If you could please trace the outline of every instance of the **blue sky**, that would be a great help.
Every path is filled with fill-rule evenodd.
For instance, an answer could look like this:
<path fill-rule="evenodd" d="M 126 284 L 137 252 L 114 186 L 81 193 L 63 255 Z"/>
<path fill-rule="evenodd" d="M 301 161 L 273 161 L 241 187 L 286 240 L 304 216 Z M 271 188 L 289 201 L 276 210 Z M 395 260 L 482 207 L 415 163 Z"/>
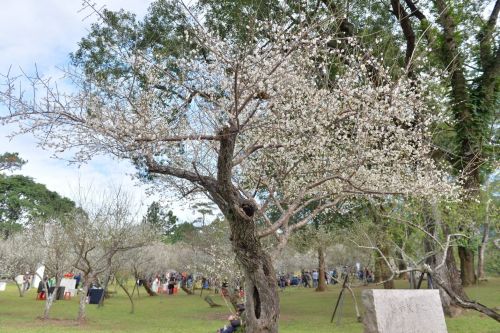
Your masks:
<path fill-rule="evenodd" d="M 10 67 L 14 73 L 18 73 L 21 68 L 28 73 L 33 71 L 36 65 L 40 73 L 57 78 L 62 75 L 56 69 L 68 63 L 68 54 L 76 49 L 78 41 L 86 35 L 91 24 L 96 20 L 95 15 L 88 17 L 90 10 L 82 11 L 81 0 L 2 0 L 0 15 L 0 73 L 6 74 Z M 0 127 L 0 152 L 19 152 L 21 157 L 29 161 L 19 173 L 32 177 L 38 182 L 45 184 L 49 189 L 74 199 L 79 184 L 86 187 L 98 188 L 102 186 L 123 186 L 135 195 L 137 202 L 148 203 L 153 199 L 145 195 L 145 187 L 140 185 L 133 178 L 134 169 L 129 162 L 116 160 L 101 155 L 84 165 L 69 165 L 65 162 L 51 158 L 51 152 L 43 150 L 37 146 L 33 137 L 26 135 L 9 140 L 7 137 L 14 127 Z M 95 0 L 99 9 L 103 6 L 112 10 L 123 8 L 135 13 L 142 18 L 152 0 Z M 175 213 L 182 218 L 191 220 L 192 211 L 187 208 L 176 207 Z"/>

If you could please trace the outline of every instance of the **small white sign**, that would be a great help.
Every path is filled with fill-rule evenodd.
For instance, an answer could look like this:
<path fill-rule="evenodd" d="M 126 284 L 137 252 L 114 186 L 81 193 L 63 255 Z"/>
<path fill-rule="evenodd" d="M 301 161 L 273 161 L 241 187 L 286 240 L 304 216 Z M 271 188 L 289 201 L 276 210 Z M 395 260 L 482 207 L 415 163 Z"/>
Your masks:
<path fill-rule="evenodd" d="M 70 292 L 72 297 L 76 295 L 76 280 L 73 278 L 63 278 L 61 281 L 60 285 L 61 287 L 65 287 L 65 292 Z"/>

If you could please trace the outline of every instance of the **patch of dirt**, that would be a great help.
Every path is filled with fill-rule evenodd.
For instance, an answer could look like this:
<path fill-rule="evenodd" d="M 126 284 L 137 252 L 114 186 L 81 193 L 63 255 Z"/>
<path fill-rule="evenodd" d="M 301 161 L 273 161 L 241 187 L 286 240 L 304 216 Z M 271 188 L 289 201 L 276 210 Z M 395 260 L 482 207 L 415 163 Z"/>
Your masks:
<path fill-rule="evenodd" d="M 45 319 L 41 317 L 36 317 L 36 322 L 37 326 L 41 324 L 43 325 L 58 326 L 86 326 L 86 321 L 80 322 L 76 320 L 70 319 L 53 318 Z"/>

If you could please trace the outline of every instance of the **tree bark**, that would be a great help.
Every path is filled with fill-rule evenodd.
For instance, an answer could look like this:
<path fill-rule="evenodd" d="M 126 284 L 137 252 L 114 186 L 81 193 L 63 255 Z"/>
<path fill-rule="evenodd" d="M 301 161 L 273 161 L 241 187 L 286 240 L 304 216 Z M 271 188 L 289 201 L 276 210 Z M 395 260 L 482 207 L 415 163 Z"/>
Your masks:
<path fill-rule="evenodd" d="M 60 287 L 61 279 L 60 277 L 57 277 L 56 287 L 55 287 L 53 292 L 51 296 L 49 298 L 48 290 L 49 290 L 47 281 L 43 284 L 45 284 L 45 290 L 46 296 L 44 312 L 43 318 L 45 319 L 49 319 L 50 310 L 53 304 L 53 303 L 57 298 L 58 291 Z"/>
<path fill-rule="evenodd" d="M 469 301 L 461 282 L 460 273 L 456 265 L 453 247 L 449 247 L 443 255 L 446 256 L 444 265 L 432 275 L 434 279 L 440 279 L 438 284 L 444 312 L 447 316 L 454 317 L 460 314 L 460 307 L 463 307 L 457 300 L 456 296 L 465 301 Z M 442 228 L 443 237 L 447 237 L 450 233 L 449 227 L 441 222 L 438 208 L 435 204 L 425 203 L 425 206 L 431 208 L 431 210 L 424 210 L 424 214 L 426 219 L 426 230 L 432 235 L 437 236 L 437 229 Z M 442 256 L 436 255 L 427 259 L 427 262 L 433 270 L 442 260 Z M 427 248 L 433 251 L 435 244 L 431 240 L 428 239 L 425 241 L 432 245 Z M 453 292 L 453 298 L 448 291 Z"/>
<path fill-rule="evenodd" d="M 408 265 L 403 256 L 400 252 L 397 253 L 398 259 L 397 263 L 398 267 L 398 270 L 403 271 L 407 269 L 408 267 Z M 403 273 L 399 274 L 398 278 L 401 279 L 408 279 L 408 273 L 404 272 L 406 273 Z M 400 248 L 404 249 L 404 245 Z"/>
<path fill-rule="evenodd" d="M 388 260 L 390 253 L 390 248 L 385 244 L 380 244 L 379 242 L 378 246 L 383 255 L 376 252 L 375 266 L 375 282 L 383 282 L 384 289 L 395 289 L 394 281 L 395 280 L 391 278 L 392 274 L 391 268 L 387 264 L 382 255 Z"/>
<path fill-rule="evenodd" d="M 46 286 L 46 298 L 45 302 L 44 313 L 43 318 L 44 320 L 49 319 L 50 315 L 50 310 L 52 306 L 54 301 L 57 297 L 57 295 L 59 287 L 56 287 L 51 295 L 49 296 L 48 292 L 48 288 Z"/>
<path fill-rule="evenodd" d="M 476 282 L 475 268 L 474 261 L 474 252 L 470 249 L 462 246 L 458 246 L 458 251 L 460 259 L 460 264 L 461 270 L 460 274 L 462 282 L 462 284 L 464 287 L 472 285 Z"/>
<path fill-rule="evenodd" d="M 486 245 L 487 247 L 488 236 L 486 235 L 486 231 L 484 231 L 483 237 L 483 241 L 479 247 L 478 250 L 478 258 L 477 279 L 481 280 L 485 279 L 485 273 L 484 269 L 485 255 Z M 486 228 L 490 229 L 485 225 L 484 228 Z"/>
<path fill-rule="evenodd" d="M 91 280 L 89 276 L 84 276 L 84 283 L 82 293 L 80 296 L 79 307 L 78 315 L 77 320 L 79 322 L 84 322 L 86 319 L 86 305 L 87 295 L 89 288 Z"/>
<path fill-rule="evenodd" d="M 99 301 L 98 308 L 103 307 L 104 305 L 104 300 L 105 296 L 108 292 L 108 288 L 109 282 L 111 278 L 112 272 L 112 264 L 111 260 L 114 253 L 107 258 L 107 262 L 108 268 L 106 275 L 105 280 L 103 291 L 103 292 Z"/>
<path fill-rule="evenodd" d="M 468 300 L 464 300 L 458 295 L 445 283 L 441 279 L 438 274 L 434 274 L 435 276 L 435 281 L 439 286 L 443 288 L 448 295 L 458 304 L 462 307 L 469 309 L 473 309 L 482 313 L 499 322 L 500 322 L 500 314 L 492 309 L 487 307 L 480 303 Z"/>
<path fill-rule="evenodd" d="M 217 165 L 217 179 L 216 184 L 203 183 L 229 223 L 230 229 L 230 239 L 233 250 L 244 274 L 246 301 L 244 314 L 245 318 L 245 332 L 250 333 L 278 333 L 279 305 L 276 276 L 270 256 L 263 248 L 257 236 L 256 225 L 254 218 L 257 208 L 256 203 L 250 199 L 245 198 L 232 183 L 233 156 L 237 132 L 237 125 L 233 123 L 231 127 L 226 127 L 219 132 L 221 137 Z"/>
<path fill-rule="evenodd" d="M 400 0 L 391 0 L 392 13 L 398 20 L 402 30 L 405 37 L 406 42 L 405 65 L 408 72 L 408 76 L 411 77 L 413 76 L 413 72 L 411 67 L 411 63 L 413 55 L 415 49 L 416 39 L 410 20 L 411 16 L 406 12 L 405 7 L 401 5 Z"/>
<path fill-rule="evenodd" d="M 230 221 L 232 244 L 238 261 L 243 269 L 245 281 L 246 304 L 245 306 L 246 332 L 251 333 L 278 333 L 279 303 L 279 298 L 277 292 L 277 286 L 276 275 L 269 255 L 264 251 L 260 242 L 257 238 L 255 232 L 255 224 L 251 221 L 236 218 Z"/>
<path fill-rule="evenodd" d="M 327 288 L 325 276 L 325 257 L 324 250 L 322 246 L 318 247 L 318 269 L 319 277 L 318 286 L 315 290 L 319 292 L 327 291 L 326 290 Z"/>
<path fill-rule="evenodd" d="M 126 280 L 123 281 L 118 278 L 116 278 L 116 281 L 117 283 L 126 294 L 131 304 L 131 309 L 130 313 L 133 314 L 134 314 L 135 310 L 135 307 L 133 299 L 133 293 L 137 285 L 138 284 L 134 283 L 134 287 L 132 293 L 129 292 L 127 287 L 126 286 Z"/>
<path fill-rule="evenodd" d="M 144 288 L 150 297 L 151 296 L 157 296 L 158 294 L 154 292 L 151 288 L 150 282 L 145 279 L 142 281 L 144 281 L 143 284 Z"/>
<path fill-rule="evenodd" d="M 24 297 L 24 292 L 22 286 L 19 284 L 18 283 L 15 276 L 13 277 L 12 278 L 12 279 L 15 283 L 18 290 L 19 296 L 20 297 Z"/>
<path fill-rule="evenodd" d="M 489 209 L 490 201 L 488 200 L 486 204 L 486 217 L 485 222 L 483 225 L 483 233 L 480 246 L 479 245 L 478 252 L 478 258 L 477 279 L 481 280 L 485 278 L 484 265 L 484 259 L 485 252 L 489 238 L 490 225 L 489 220 Z"/>

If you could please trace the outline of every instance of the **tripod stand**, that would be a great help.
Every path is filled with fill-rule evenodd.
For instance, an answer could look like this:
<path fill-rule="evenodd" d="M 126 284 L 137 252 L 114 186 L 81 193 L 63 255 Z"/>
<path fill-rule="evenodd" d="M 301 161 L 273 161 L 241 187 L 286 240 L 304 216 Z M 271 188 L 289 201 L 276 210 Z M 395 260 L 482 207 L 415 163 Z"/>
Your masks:
<path fill-rule="evenodd" d="M 350 292 L 353 298 L 357 317 L 358 322 L 361 322 L 361 318 L 357 304 L 354 294 L 350 288 L 349 283 L 349 273 L 346 273 L 341 290 L 334 309 L 331 319 L 331 323 L 333 323 L 333 321 L 337 313 L 338 310 L 340 312 L 337 316 L 337 325 L 340 324 L 341 316 L 342 318 L 343 301 L 345 296 L 344 297 L 344 293 L 347 289 Z"/>

